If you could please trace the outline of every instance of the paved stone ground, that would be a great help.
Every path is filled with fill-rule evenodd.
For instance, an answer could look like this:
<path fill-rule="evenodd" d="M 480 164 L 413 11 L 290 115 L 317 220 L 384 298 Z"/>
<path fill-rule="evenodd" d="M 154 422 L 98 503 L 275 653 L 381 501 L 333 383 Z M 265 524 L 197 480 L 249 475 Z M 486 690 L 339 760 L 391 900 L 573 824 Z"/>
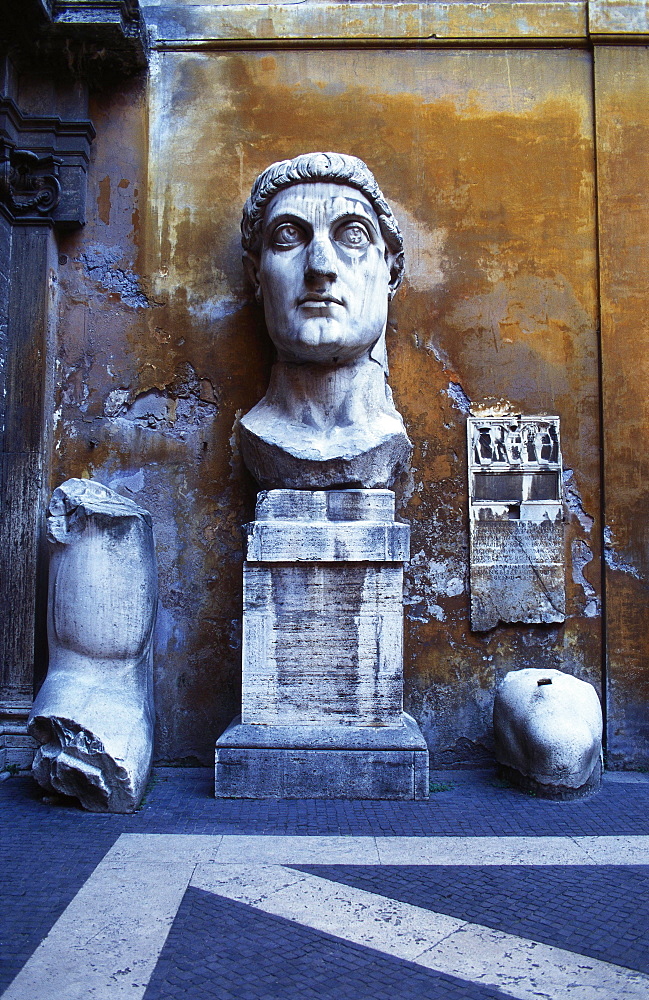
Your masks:
<path fill-rule="evenodd" d="M 395 959 L 269 915 L 251 912 L 249 907 L 191 888 L 185 894 L 178 915 L 145 994 L 145 1000 L 174 1000 L 181 997 L 212 1000 L 283 1000 L 287 998 L 313 998 L 319 1000 L 442 1000 L 505 1000 L 507 994 L 471 984 L 450 976 L 421 969 L 413 964 Z M 214 954 L 215 933 L 219 938 L 219 955 Z"/>
<path fill-rule="evenodd" d="M 133 816 L 107 816 L 85 813 L 68 800 L 48 800 L 27 775 L 12 776 L 0 784 L 2 903 L 0 910 L 0 990 L 6 989 L 122 834 L 335 836 L 360 837 L 563 837 L 635 837 L 649 834 L 649 775 L 608 775 L 600 794 L 576 803 L 551 803 L 524 795 L 499 782 L 492 772 L 446 772 L 431 776 L 437 790 L 426 804 L 331 801 L 217 801 L 211 796 L 212 776 L 208 769 L 158 769 L 141 810 Z M 187 887 L 150 978 L 135 993 L 118 989 L 74 994 L 103 1000 L 134 995 L 150 1000 L 290 1000 L 317 996 L 320 1000 L 433 998 L 441 1000 L 484 1000 L 525 995 L 499 984 L 487 986 L 391 955 L 387 944 L 381 951 L 193 886 Z M 445 865 L 290 864 L 290 870 L 316 876 L 351 892 L 360 890 L 434 914 L 441 914 L 602 962 L 649 974 L 649 869 L 634 856 L 633 864 L 582 865 L 459 864 Z M 582 995 L 556 986 L 536 995 L 557 998 Z M 643 978 L 631 996 L 649 998 Z M 619 1000 L 618 995 L 601 994 L 603 1000 Z"/>
<path fill-rule="evenodd" d="M 542 868 L 531 866 L 436 866 L 427 868 L 403 866 L 294 866 L 299 870 L 438 912 L 444 913 L 601 960 L 649 973 L 649 856 L 647 866 L 617 866 Z"/>

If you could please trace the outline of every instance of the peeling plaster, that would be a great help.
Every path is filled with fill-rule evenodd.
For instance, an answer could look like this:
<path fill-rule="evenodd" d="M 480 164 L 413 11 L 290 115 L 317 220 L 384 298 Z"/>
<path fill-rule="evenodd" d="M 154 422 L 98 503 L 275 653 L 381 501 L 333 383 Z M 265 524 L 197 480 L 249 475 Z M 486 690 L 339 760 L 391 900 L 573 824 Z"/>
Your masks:
<path fill-rule="evenodd" d="M 412 621 L 425 623 L 432 619 L 442 622 L 446 621 L 446 610 L 440 605 L 439 600 L 457 597 L 466 592 L 466 571 L 461 559 L 450 559 L 441 562 L 427 558 L 425 551 L 421 549 L 411 558 L 405 584 L 404 603 L 406 616 Z"/>
<path fill-rule="evenodd" d="M 449 369 L 452 367 L 447 354 L 430 340 L 425 345 L 426 350 L 430 352 L 438 363 L 441 364 L 444 369 Z"/>
<path fill-rule="evenodd" d="M 105 246 L 98 243 L 89 245 L 76 260 L 83 264 L 86 274 L 94 281 L 101 285 L 104 290 L 118 295 L 124 304 L 135 309 L 142 308 L 149 308 L 150 302 L 140 287 L 139 278 L 130 267 L 118 267 L 117 265 L 123 258 L 123 250 L 117 246 Z"/>
<path fill-rule="evenodd" d="M 580 493 L 577 486 L 573 470 L 569 468 L 564 468 L 562 476 L 564 501 L 570 512 L 576 516 L 582 528 L 589 533 L 592 529 L 594 522 L 594 518 L 585 511 Z"/>
<path fill-rule="evenodd" d="M 572 578 L 574 583 L 582 588 L 587 602 L 582 612 L 586 617 L 593 618 L 600 614 L 600 602 L 595 590 L 585 577 L 583 571 L 586 565 L 593 560 L 593 552 L 583 539 L 574 539 L 571 546 L 572 560 Z"/>
<path fill-rule="evenodd" d="M 471 401 L 467 395 L 459 382 L 449 382 L 448 388 L 445 391 L 455 407 L 468 415 L 471 411 Z"/>
<path fill-rule="evenodd" d="M 117 389 L 108 394 L 104 409 L 105 416 L 114 420 L 134 422 L 140 426 L 164 432 L 174 431 L 182 435 L 184 431 L 197 429 L 206 419 L 212 418 L 219 412 L 214 388 L 208 379 L 200 379 L 188 363 L 176 375 L 173 381 L 162 389 L 152 388 L 139 393 L 131 401 L 129 389 Z"/>
<path fill-rule="evenodd" d="M 604 556 L 606 564 L 610 569 L 620 572 L 626 573 L 632 576 L 636 579 L 642 579 L 641 575 L 636 568 L 622 559 L 615 550 L 615 543 L 612 530 L 609 525 L 604 527 L 604 544 L 605 542 Z"/>
<path fill-rule="evenodd" d="M 118 416 L 126 408 L 130 394 L 129 389 L 118 389 L 110 392 L 104 404 L 104 413 L 109 418 Z"/>
<path fill-rule="evenodd" d="M 514 408 L 510 402 L 503 398 L 497 399 L 489 398 L 480 403 L 471 403 L 470 412 L 472 416 L 480 417 L 493 416 L 507 416 L 514 412 Z"/>

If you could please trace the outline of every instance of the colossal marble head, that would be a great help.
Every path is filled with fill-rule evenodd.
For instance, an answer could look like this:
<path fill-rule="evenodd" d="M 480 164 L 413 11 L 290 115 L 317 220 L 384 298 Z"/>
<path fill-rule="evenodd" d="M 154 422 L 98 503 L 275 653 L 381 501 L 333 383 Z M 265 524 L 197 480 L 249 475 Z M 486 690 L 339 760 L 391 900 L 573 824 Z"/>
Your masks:
<path fill-rule="evenodd" d="M 388 302 L 400 284 L 404 269 L 402 236 L 394 216 L 368 167 L 357 157 L 335 153 L 310 153 L 272 164 L 257 177 L 244 208 L 241 228 L 245 267 L 264 309 L 267 329 L 281 361 L 330 365 L 346 365 L 368 353 L 383 338 L 387 321 Z"/>

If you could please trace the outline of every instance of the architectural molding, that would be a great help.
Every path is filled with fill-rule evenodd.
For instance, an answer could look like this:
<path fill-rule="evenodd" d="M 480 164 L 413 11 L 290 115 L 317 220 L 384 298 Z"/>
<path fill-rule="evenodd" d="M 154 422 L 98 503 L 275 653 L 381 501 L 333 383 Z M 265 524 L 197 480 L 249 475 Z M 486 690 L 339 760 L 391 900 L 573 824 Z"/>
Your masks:
<path fill-rule="evenodd" d="M 583 45 L 618 42 L 646 44 L 649 37 L 649 0 L 551 0 L 543 3 L 527 0 L 510 3 L 502 0 L 441 2 L 379 2 L 375 0 L 327 1 L 274 4 L 257 3 L 198 5 L 161 2 L 144 6 L 154 51 L 208 51 L 212 49 L 351 48 L 363 47 L 420 48 L 491 46 Z"/>
<path fill-rule="evenodd" d="M 146 27 L 137 0 L 23 0 L 17 5 L 14 0 L 0 0 L 0 17 L 6 49 L 17 66 L 44 69 L 50 73 L 61 73 L 96 84 L 135 73 L 146 68 L 148 51 Z"/>
<path fill-rule="evenodd" d="M 37 218 L 50 215 L 59 204 L 61 191 L 59 178 L 61 161 L 52 155 L 41 157 L 29 150 L 20 149 L 0 138 L 0 199 L 6 208 L 12 221 L 31 216 Z"/>
<path fill-rule="evenodd" d="M 96 132 L 90 121 L 63 121 L 57 117 L 24 115 L 10 97 L 0 97 L 0 210 L 12 224 L 50 224 L 65 228 L 74 228 L 85 223 L 85 207 L 90 146 Z"/>

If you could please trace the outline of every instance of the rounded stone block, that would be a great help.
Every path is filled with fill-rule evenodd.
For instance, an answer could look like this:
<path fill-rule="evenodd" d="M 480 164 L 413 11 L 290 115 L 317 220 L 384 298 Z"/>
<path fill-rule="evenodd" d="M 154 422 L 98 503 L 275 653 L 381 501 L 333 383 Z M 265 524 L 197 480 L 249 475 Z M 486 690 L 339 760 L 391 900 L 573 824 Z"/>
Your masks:
<path fill-rule="evenodd" d="M 543 797 L 564 799 L 581 797 L 597 789 L 600 785 L 602 765 L 602 711 L 597 693 L 591 684 L 556 669 L 525 668 L 507 674 L 497 689 L 494 706 L 494 728 L 496 757 L 506 776 L 516 784 Z"/>

